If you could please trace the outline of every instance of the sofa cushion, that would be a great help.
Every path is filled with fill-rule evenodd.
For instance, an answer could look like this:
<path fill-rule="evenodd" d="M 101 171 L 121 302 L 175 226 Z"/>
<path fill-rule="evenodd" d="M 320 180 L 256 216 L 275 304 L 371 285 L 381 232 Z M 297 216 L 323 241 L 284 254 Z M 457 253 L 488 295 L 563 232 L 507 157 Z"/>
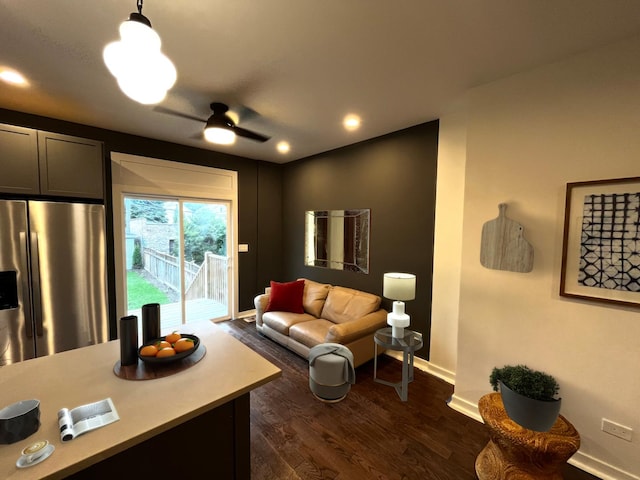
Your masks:
<path fill-rule="evenodd" d="M 305 312 L 310 314 L 320 319 L 321 312 L 330 289 L 332 285 L 319 283 L 308 279 L 297 279 L 304 281 L 304 289 L 302 302 Z"/>
<path fill-rule="evenodd" d="M 329 320 L 335 323 L 343 323 L 360 318 L 379 309 L 381 299 L 379 296 L 356 290 L 338 286 L 332 286 L 329 292 L 321 314 L 321 318 Z"/>
<path fill-rule="evenodd" d="M 293 325 L 289 330 L 289 334 L 290 338 L 310 348 L 318 344 L 325 342 L 325 338 L 330 328 L 334 323 L 327 320 L 321 319 L 316 319 Z"/>
<path fill-rule="evenodd" d="M 297 313 L 304 314 L 302 300 L 305 282 L 302 280 L 297 281 L 282 283 L 271 281 L 270 284 L 269 302 L 266 308 L 265 312 L 273 311 Z"/>
<path fill-rule="evenodd" d="M 296 314 L 288 312 L 265 312 L 262 317 L 263 323 L 272 329 L 284 335 L 289 335 L 290 331 L 290 327 L 296 324 L 316 320 L 316 318 L 308 314 Z"/>

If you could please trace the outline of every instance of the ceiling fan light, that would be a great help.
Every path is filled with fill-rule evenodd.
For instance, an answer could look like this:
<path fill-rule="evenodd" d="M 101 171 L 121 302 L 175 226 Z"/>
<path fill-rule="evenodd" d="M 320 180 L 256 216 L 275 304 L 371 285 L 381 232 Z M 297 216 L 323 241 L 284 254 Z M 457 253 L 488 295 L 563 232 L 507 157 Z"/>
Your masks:
<path fill-rule="evenodd" d="M 235 143 L 236 134 L 228 128 L 216 126 L 207 126 L 204 131 L 204 136 L 206 140 L 212 143 L 227 145 Z"/>

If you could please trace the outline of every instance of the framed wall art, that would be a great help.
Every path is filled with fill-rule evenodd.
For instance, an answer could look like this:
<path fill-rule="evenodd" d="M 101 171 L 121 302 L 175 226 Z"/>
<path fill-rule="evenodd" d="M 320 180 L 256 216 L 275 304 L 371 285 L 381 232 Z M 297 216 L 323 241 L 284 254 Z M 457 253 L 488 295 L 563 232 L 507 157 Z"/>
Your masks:
<path fill-rule="evenodd" d="M 640 307 L 640 177 L 567 183 L 560 291 L 561 296 Z"/>

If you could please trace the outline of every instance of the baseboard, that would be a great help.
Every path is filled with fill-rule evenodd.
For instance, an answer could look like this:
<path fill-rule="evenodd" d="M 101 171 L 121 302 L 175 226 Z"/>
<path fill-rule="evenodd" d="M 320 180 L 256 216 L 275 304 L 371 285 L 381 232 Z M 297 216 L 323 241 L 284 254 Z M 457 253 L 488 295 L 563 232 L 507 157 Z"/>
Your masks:
<path fill-rule="evenodd" d="M 240 312 L 237 315 L 234 319 L 244 319 L 248 317 L 255 316 L 256 314 L 256 310 L 254 309 L 250 310 L 248 310 Z"/>
<path fill-rule="evenodd" d="M 633 475 L 601 461 L 593 457 L 578 451 L 569 459 L 568 463 L 581 470 L 582 470 L 603 480 L 640 480 L 640 477 Z M 458 397 L 454 394 L 447 404 L 453 409 L 480 422 L 483 422 L 478 410 L 477 404 Z"/>
<path fill-rule="evenodd" d="M 420 357 L 414 357 L 414 367 L 420 370 L 430 374 L 445 381 L 451 385 L 455 385 L 455 373 L 439 367 Z M 402 352 L 390 350 L 386 350 L 385 354 L 402 362 L 403 356 Z"/>
<path fill-rule="evenodd" d="M 580 469 L 603 480 L 640 480 L 640 477 L 619 469 L 609 464 L 603 462 L 593 457 L 579 451 L 569 459 L 568 463 Z"/>
<path fill-rule="evenodd" d="M 428 372 L 433 375 L 443 380 L 452 385 L 455 385 L 455 372 L 445 369 L 434 364 L 430 362 L 426 362 L 428 363 Z"/>
<path fill-rule="evenodd" d="M 454 393 L 448 403 L 449 407 L 461 413 L 482 423 L 484 423 L 479 413 L 477 405 L 478 404 L 462 399 Z"/>

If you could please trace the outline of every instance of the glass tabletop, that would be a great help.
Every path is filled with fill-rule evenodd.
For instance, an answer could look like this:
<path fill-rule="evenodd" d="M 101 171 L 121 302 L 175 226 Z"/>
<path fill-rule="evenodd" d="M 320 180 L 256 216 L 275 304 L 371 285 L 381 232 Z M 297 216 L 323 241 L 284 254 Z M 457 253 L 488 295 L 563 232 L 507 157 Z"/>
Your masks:
<path fill-rule="evenodd" d="M 392 327 L 386 327 L 376 331 L 374 335 L 374 341 L 383 347 L 393 350 L 412 352 L 420 349 L 423 345 L 423 339 L 421 334 L 417 332 L 408 329 L 404 329 L 404 335 L 400 338 L 396 338 L 392 336 Z"/>

